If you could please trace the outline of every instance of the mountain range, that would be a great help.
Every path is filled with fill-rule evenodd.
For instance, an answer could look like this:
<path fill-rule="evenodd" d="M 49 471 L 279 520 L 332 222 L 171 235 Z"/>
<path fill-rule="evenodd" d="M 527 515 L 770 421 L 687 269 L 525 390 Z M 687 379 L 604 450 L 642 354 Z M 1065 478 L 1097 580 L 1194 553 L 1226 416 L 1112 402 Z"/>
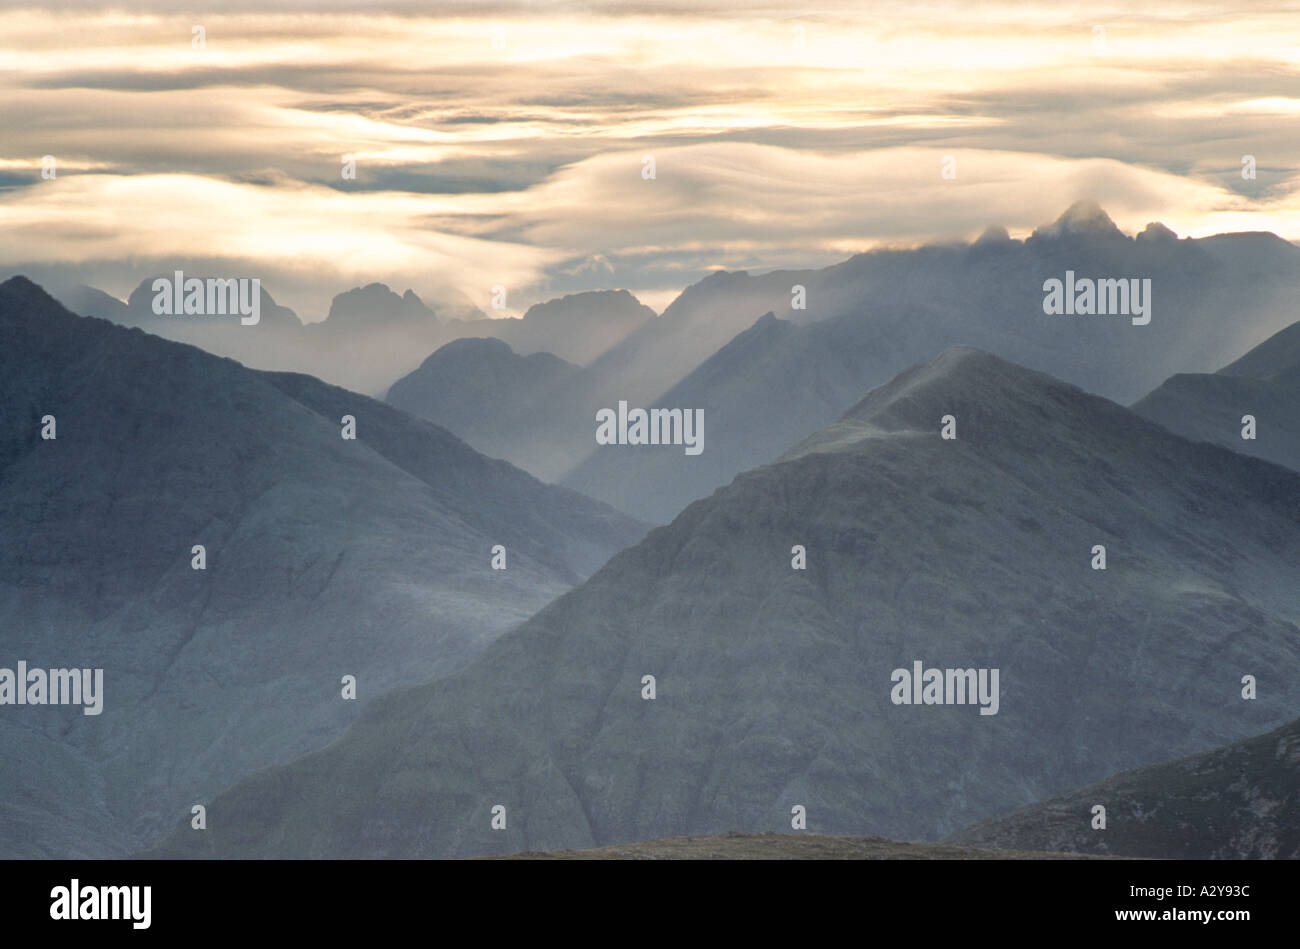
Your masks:
<path fill-rule="evenodd" d="M 262 323 L 154 316 L 148 280 L 124 302 L 85 286 L 57 290 L 75 309 L 111 320 L 77 318 L 23 277 L 0 284 L 0 398 L 9 421 L 0 434 L 0 607 L 11 666 L 103 668 L 107 712 L 10 708 L 0 719 L 0 854 L 11 856 L 188 856 L 463 856 L 611 846 L 663 838 L 785 831 L 802 808 L 813 834 L 885 837 L 1020 850 L 1198 857 L 1295 855 L 1288 831 L 1294 723 L 1259 739 L 1293 716 L 1299 685 L 1278 674 L 1300 659 L 1300 422 L 1300 250 L 1268 234 L 1181 239 L 1158 223 L 1129 238 L 1097 206 L 1083 202 L 1020 242 L 994 227 L 974 243 L 869 252 L 824 270 L 710 274 L 657 316 L 624 290 L 576 294 L 497 321 L 372 283 L 336 296 L 326 321 L 305 324 L 262 289 Z M 596 444 L 596 411 L 622 404 L 703 412 L 705 448 Z M 1047 279 L 1149 280 L 1150 321 L 1045 313 Z M 993 696 L 951 705 L 921 702 L 921 670 L 993 682 Z M 1079 807 L 1100 794 L 1113 801 L 1111 834 L 1092 831 Z M 189 827 L 192 804 L 208 805 L 209 829 Z M 301 373 L 308 371 L 386 399 L 385 404 Z M 1242 676 L 1259 676 L 1259 698 L 1241 698 Z"/>
<path fill-rule="evenodd" d="M 1300 684 L 1283 672 L 1299 662 L 1300 472 L 1181 437 L 1115 403 L 975 349 L 958 347 L 906 370 L 773 462 L 747 472 L 614 557 L 593 576 L 494 643 L 466 669 L 436 682 L 401 688 L 374 702 L 340 740 L 293 762 L 251 775 L 211 801 L 208 831 L 179 826 L 149 854 L 170 857 L 434 857 L 580 848 L 674 836 L 789 829 L 794 809 L 804 807 L 809 833 L 934 840 L 975 822 L 1129 769 L 1259 734 L 1293 717 Z M 998 675 L 994 703 L 901 701 L 915 694 L 897 683 L 917 667 Z M 1259 699 L 1242 700 L 1240 679 L 1259 675 Z"/>
<path fill-rule="evenodd" d="M 17 277 L 0 285 L 0 400 L 6 415 L 0 434 L 0 668 L 102 668 L 105 705 L 97 717 L 66 707 L 0 708 L 0 856 L 112 857 L 138 849 L 196 803 L 255 769 L 305 753 L 336 738 L 371 700 L 401 683 L 422 682 L 459 670 L 495 638 L 524 620 L 644 533 L 644 526 L 613 510 L 477 453 L 443 428 L 306 375 L 257 372 L 191 347 L 67 311 L 35 284 Z M 355 676 L 356 701 L 344 700 L 344 676 Z M 505 570 L 492 569 L 496 546 L 504 547 Z"/>
<path fill-rule="evenodd" d="M 413 295 L 372 283 L 337 296 L 326 321 L 305 324 L 263 292 L 263 325 L 246 328 L 233 319 L 155 317 L 147 279 L 125 304 L 83 286 L 63 291 L 73 308 L 194 344 L 257 368 L 307 372 L 354 390 L 379 396 L 396 391 L 403 408 L 446 427 L 478 448 L 651 522 L 665 523 L 689 503 L 781 452 L 842 413 L 867 390 L 949 345 L 973 345 L 1127 404 L 1180 375 L 1213 373 L 1291 323 L 1300 309 L 1300 248 L 1269 234 L 1233 234 L 1183 240 L 1159 222 L 1127 237 L 1094 202 L 1079 202 L 1022 241 L 993 226 L 975 242 L 867 252 L 825 269 L 751 273 L 717 271 L 689 287 L 658 317 L 626 291 L 590 291 L 535 305 L 520 319 L 490 319 L 462 305 L 441 316 Z M 617 452 L 595 444 L 595 412 L 624 401 L 633 406 L 704 411 L 708 447 L 697 457 L 664 446 Z M 1045 280 L 1082 278 L 1150 281 L 1151 323 L 1135 326 L 1128 317 L 1045 315 Z M 491 395 L 469 401 L 451 382 L 470 378 L 503 380 Z M 511 347 L 512 360 L 500 348 L 459 346 L 439 356 L 437 349 L 466 337 L 499 339 Z M 533 357 L 543 352 L 561 359 L 544 371 Z"/>
<path fill-rule="evenodd" d="M 1126 404 L 1181 372 L 1217 370 L 1294 321 L 1300 309 L 1300 249 L 1269 234 L 1246 234 L 1182 240 L 1158 223 L 1129 238 L 1094 204 L 1080 202 L 1021 242 L 993 230 L 971 244 L 874 251 L 822 270 L 753 274 L 719 272 L 688 288 L 659 318 L 648 320 L 578 373 L 552 374 L 529 387 L 536 370 L 500 352 L 457 350 L 457 376 L 517 377 L 500 397 L 466 404 L 428 382 L 399 384 L 402 389 L 423 388 L 431 396 L 402 403 L 413 412 L 447 425 L 475 445 L 488 432 L 502 433 L 493 448 L 530 471 L 612 504 L 641 519 L 662 523 L 744 471 L 771 459 L 844 412 L 867 390 L 950 345 L 973 345 Z M 614 450 L 594 443 L 595 412 L 624 402 L 633 407 L 703 410 L 707 445 L 699 456 L 687 456 L 676 446 Z M 1044 282 L 1066 276 L 1150 281 L 1151 323 L 1134 326 L 1130 317 L 1046 315 Z M 807 310 L 792 310 L 792 287 L 803 287 Z M 557 447 L 536 469 L 540 444 Z M 436 363 L 445 372 L 450 356 Z"/>
<path fill-rule="evenodd" d="M 488 319 L 483 312 L 464 301 L 452 300 L 431 307 L 409 289 L 400 295 L 382 283 L 372 283 L 335 295 L 325 320 L 304 323 L 294 311 L 278 305 L 265 288 L 261 289 L 261 322 L 242 326 L 237 316 L 178 316 L 154 314 L 153 275 L 136 286 L 125 302 L 95 288 L 67 281 L 54 286 L 51 294 L 77 314 L 99 317 L 238 360 L 251 368 L 305 372 L 360 393 L 382 396 L 394 381 L 416 368 L 425 355 L 458 338 L 500 338 L 523 356 L 545 351 L 583 365 L 656 314 L 625 290 L 592 291 L 574 294 L 531 306 L 522 318 Z"/>

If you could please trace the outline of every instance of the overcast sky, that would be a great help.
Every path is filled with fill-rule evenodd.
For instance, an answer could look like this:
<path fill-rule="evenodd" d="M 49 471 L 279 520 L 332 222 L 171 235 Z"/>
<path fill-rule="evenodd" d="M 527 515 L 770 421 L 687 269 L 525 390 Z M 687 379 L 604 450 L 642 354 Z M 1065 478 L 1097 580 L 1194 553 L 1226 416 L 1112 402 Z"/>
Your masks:
<path fill-rule="evenodd" d="M 366 4 L 363 14 L 337 3 L 223 4 L 220 16 L 197 4 L 133 4 L 131 14 L 68 3 L 53 12 L 0 3 L 0 272 L 50 273 L 55 267 L 122 297 L 145 275 L 182 267 L 224 276 L 260 276 L 273 295 L 308 320 L 322 318 L 334 293 L 376 280 L 435 299 L 453 288 L 486 309 L 493 284 L 507 287 L 510 312 L 575 289 L 627 287 L 656 309 L 709 270 L 822 266 L 873 246 L 972 238 L 991 224 L 1022 236 L 1079 198 L 1095 198 L 1130 234 L 1159 219 L 1183 236 L 1256 229 L 1300 239 L 1300 5 L 1280 4 L 1133 4 L 905 3 L 806 4 L 811 8 L 701 3 Z M 356 180 L 341 178 L 345 154 L 356 158 Z M 1256 178 L 1241 176 L 1245 155 L 1255 156 Z M 41 177 L 46 155 L 53 156 L 56 178 Z"/>

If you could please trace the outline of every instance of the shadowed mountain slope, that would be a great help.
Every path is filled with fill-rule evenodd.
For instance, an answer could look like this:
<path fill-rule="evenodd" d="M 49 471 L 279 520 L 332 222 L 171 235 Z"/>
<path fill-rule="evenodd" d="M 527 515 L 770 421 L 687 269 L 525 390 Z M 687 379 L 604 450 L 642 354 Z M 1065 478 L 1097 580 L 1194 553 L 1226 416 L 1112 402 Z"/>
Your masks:
<path fill-rule="evenodd" d="M 548 353 L 519 356 L 500 339 L 467 338 L 449 343 L 430 356 L 420 367 L 394 384 L 386 398 L 387 403 L 444 426 L 488 456 L 506 458 L 543 480 L 555 480 L 567 471 L 593 444 L 594 399 L 591 393 L 593 378 L 589 372 Z"/>
<path fill-rule="evenodd" d="M 760 275 L 716 274 L 687 290 L 673 306 L 592 365 L 598 405 L 613 406 L 622 398 L 634 405 L 704 410 L 706 442 L 703 455 L 688 457 L 677 447 L 592 447 L 562 482 L 644 519 L 664 523 L 689 503 L 835 420 L 868 389 L 948 346 L 971 345 L 1125 403 L 1177 372 L 1218 368 L 1293 320 L 1300 309 L 1300 249 L 1269 234 L 1249 234 L 1180 241 L 1159 224 L 1127 238 L 1096 205 L 1081 202 L 1023 242 L 993 235 L 970 244 L 866 253 L 824 270 Z M 1045 280 L 1064 280 L 1068 271 L 1080 279 L 1150 280 L 1150 324 L 1133 326 L 1130 316 L 1050 316 L 1043 311 Z M 804 286 L 808 310 L 791 310 L 791 287 Z"/>
<path fill-rule="evenodd" d="M 1133 410 L 1188 438 L 1204 440 L 1300 470 L 1300 322 L 1286 328 L 1215 374 L 1177 374 L 1134 405 Z M 1247 415 L 1254 417 L 1255 438 L 1243 438 Z"/>
<path fill-rule="evenodd" d="M 1181 759 L 1126 772 L 1090 786 L 966 828 L 945 841 L 954 845 L 1177 859 L 1300 859 L 1300 720 L 1295 720 L 1269 733 Z M 1092 830 L 1092 808 L 1099 804 L 1106 808 L 1107 823 L 1104 830 Z M 1270 670 L 1261 668 L 1261 679 L 1271 684 Z"/>
<path fill-rule="evenodd" d="M 1239 699 L 1239 677 L 1246 670 L 1294 668 L 1299 659 L 1300 474 L 1219 448 L 1185 441 L 1114 403 L 978 351 L 958 348 L 905 372 L 778 461 L 748 472 L 615 557 L 593 577 L 493 644 L 474 664 L 453 677 L 387 694 L 331 747 L 244 780 L 211 802 L 208 832 L 179 827 L 152 853 L 169 856 L 451 856 L 584 847 L 672 836 L 788 829 L 792 806 L 804 805 L 814 833 L 934 839 L 977 820 L 1114 773 L 1258 733 L 1292 716 L 1300 684 L 1283 678 L 1251 703 Z M 986 716 L 973 704 L 894 704 L 893 672 L 916 661 L 935 668 L 1000 669 L 1000 709 Z M 1091 570 L 1094 544 L 1107 547 L 1107 570 Z M 944 415 L 956 416 L 957 440 L 939 436 Z M 807 570 L 791 569 L 794 546 L 806 547 Z M 505 807 L 506 829 L 490 827 L 496 805 Z"/>
<path fill-rule="evenodd" d="M 365 397 L 302 376 L 255 372 L 197 349 L 65 311 L 36 285 L 17 277 L 0 285 L 0 402 L 5 408 L 0 440 L 0 668 L 103 668 L 103 714 L 85 717 L 79 707 L 0 707 L 0 856 L 110 856 L 136 849 L 191 805 L 257 767 L 288 759 L 334 739 L 372 698 L 402 682 L 422 681 L 460 669 L 491 641 L 582 579 L 643 532 L 641 526 L 609 508 L 480 455 L 445 430 Z M 342 676 L 356 676 L 358 701 L 341 699 Z M 507 570 L 491 570 L 492 546 L 507 548 Z M 205 546 L 206 570 L 192 570 L 193 545 Z M 344 414 L 355 417 L 356 440 L 341 438 Z M 56 438 L 41 438 L 51 415 Z"/>

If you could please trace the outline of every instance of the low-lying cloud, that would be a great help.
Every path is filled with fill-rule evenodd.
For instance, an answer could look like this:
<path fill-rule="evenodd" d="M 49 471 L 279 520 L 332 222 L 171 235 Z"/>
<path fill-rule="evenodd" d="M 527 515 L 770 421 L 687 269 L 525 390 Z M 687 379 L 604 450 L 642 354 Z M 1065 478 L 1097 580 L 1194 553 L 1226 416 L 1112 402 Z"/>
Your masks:
<path fill-rule="evenodd" d="M 756 269 L 821 265 L 870 246 L 972 237 L 991 224 L 1022 235 L 1082 196 L 1096 199 L 1129 231 L 1158 218 L 1183 235 L 1260 229 L 1300 238 L 1300 56 L 1284 31 L 1296 11 L 1256 4 L 1224 12 L 1205 4 L 1157 4 L 1136 17 L 1120 9 L 944 4 L 918 13 L 903 4 L 866 13 L 835 4 L 815 12 L 730 5 L 543 8 L 388 5 L 362 15 L 247 4 L 235 12 L 104 12 L 89 5 L 56 14 L 0 6 L 0 126 L 0 268 L 68 266 L 101 276 L 117 294 L 178 259 L 228 261 L 231 269 L 286 275 L 277 297 L 313 320 L 342 285 L 379 279 L 433 298 L 452 288 L 484 307 L 493 285 L 510 287 L 510 313 L 554 293 L 622 285 L 662 305 L 671 292 L 713 267 Z M 340 174 L 345 155 L 357 162 L 355 179 Z M 55 159 L 57 176 L 41 177 L 44 156 Z M 1240 174 L 1249 155 L 1256 177 Z"/>

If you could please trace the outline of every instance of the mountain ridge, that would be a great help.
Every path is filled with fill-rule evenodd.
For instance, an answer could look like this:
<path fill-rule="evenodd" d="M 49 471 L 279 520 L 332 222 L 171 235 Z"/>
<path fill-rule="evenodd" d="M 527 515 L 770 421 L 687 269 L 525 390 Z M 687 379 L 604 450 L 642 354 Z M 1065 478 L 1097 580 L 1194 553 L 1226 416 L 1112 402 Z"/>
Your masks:
<path fill-rule="evenodd" d="M 995 813 L 1137 766 L 1241 738 L 1282 722 L 1300 695 L 1289 682 L 1247 704 L 1238 698 L 1238 669 L 1286 667 L 1300 660 L 1300 601 L 1291 578 L 1300 566 L 1300 474 L 1207 444 L 1189 442 L 1109 401 L 987 355 L 957 352 L 917 371 L 935 383 L 885 407 L 917 427 L 911 437 L 873 439 L 759 466 L 650 533 L 448 679 L 389 693 L 332 746 L 234 785 L 210 804 L 221 831 L 197 835 L 180 826 L 147 853 L 152 856 L 458 856 L 588 847 L 677 835 L 767 831 L 789 826 L 792 805 L 806 805 L 809 827 L 820 833 L 934 839 Z M 969 707 L 911 707 L 891 701 L 891 671 L 926 665 L 1001 669 L 1001 709 L 988 717 Z M 988 365 L 998 366 L 1007 398 L 981 418 L 981 393 L 963 390 Z M 917 393 L 956 406 L 957 439 L 941 439 L 941 417 Z M 1107 570 L 1090 569 L 1097 543 L 1108 548 Z M 490 829 L 497 804 L 510 815 L 505 831 Z M 805 548 L 806 569 L 792 569 L 796 545 Z M 646 675 L 655 676 L 656 698 L 645 699 Z"/>
<path fill-rule="evenodd" d="M 369 702 L 392 685 L 447 675 L 643 533 L 644 526 L 569 491 L 542 484 L 508 463 L 479 455 L 443 428 L 306 376 L 257 372 L 194 347 L 67 311 L 30 280 L 15 278 L 0 285 L 0 394 L 11 422 L 0 431 L 0 614 L 6 634 L 4 666 L 103 668 L 106 694 L 103 714 L 89 718 L 76 709 L 27 709 L 0 717 L 0 755 L 15 765 L 0 772 L 0 852 L 8 856 L 109 857 L 136 850 L 182 809 L 256 768 L 294 757 L 336 738 Z M 506 546 L 508 570 L 490 569 L 495 544 Z M 341 697 L 342 675 L 356 676 L 357 701 Z M 345 414 L 355 418 L 357 439 L 342 439 Z M 54 416 L 56 438 L 41 439 L 44 417 Z M 204 570 L 193 569 L 194 545 L 204 546 Z"/>
<path fill-rule="evenodd" d="M 1063 853 L 1192 860 L 1300 859 L 1300 720 L 1293 720 L 1269 733 L 1168 762 L 1126 771 L 1089 786 L 974 825 L 944 839 L 952 845 L 1022 849 L 1032 846 Z M 1106 828 L 1093 829 L 1094 806 L 1105 807 Z"/>

